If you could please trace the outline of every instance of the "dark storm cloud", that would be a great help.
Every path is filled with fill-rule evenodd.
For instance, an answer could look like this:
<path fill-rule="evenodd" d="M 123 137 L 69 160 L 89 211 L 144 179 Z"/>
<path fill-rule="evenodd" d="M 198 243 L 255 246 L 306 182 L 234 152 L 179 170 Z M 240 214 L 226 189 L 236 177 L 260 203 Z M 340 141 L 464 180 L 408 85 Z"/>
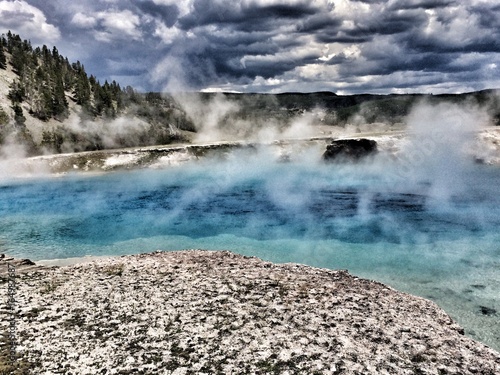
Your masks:
<path fill-rule="evenodd" d="M 428 19 L 424 13 L 419 11 L 408 11 L 404 12 L 391 13 L 383 14 L 381 18 L 377 20 L 375 24 L 370 31 L 381 34 L 390 35 L 398 34 L 416 30 L 425 27 L 428 21 Z"/>
<path fill-rule="evenodd" d="M 431 9 L 442 8 L 456 4 L 458 2 L 455 0 L 398 0 L 391 3 L 390 8 L 395 10 L 406 9 Z"/>
<path fill-rule="evenodd" d="M 364 64 L 342 65 L 340 70 L 343 74 L 361 77 L 368 75 L 374 75 L 381 76 L 388 75 L 399 72 L 449 72 L 458 70 L 449 66 L 456 58 L 455 54 L 444 54 L 438 55 L 430 53 L 424 53 L 422 54 L 403 54 L 391 55 L 389 59 L 388 56 L 378 56 L 378 59 L 371 56 L 371 59 Z M 462 70 L 463 68 L 458 69 Z"/>
<path fill-rule="evenodd" d="M 309 17 L 305 17 L 304 19 L 300 20 L 297 26 L 297 30 L 303 33 L 311 33 L 331 30 L 333 32 L 337 32 L 342 20 L 333 16 L 329 14 L 320 13 L 318 14 L 314 14 Z"/>
<path fill-rule="evenodd" d="M 255 3 L 251 3 L 244 5 L 238 2 L 215 2 L 204 0 L 195 0 L 192 12 L 179 20 L 179 27 L 184 30 L 188 30 L 197 27 L 209 25 L 216 25 L 220 27 L 229 27 L 234 30 L 249 32 L 258 31 L 271 30 L 275 29 L 278 25 L 297 21 L 309 15 L 315 14 L 318 10 L 304 4 L 296 5 L 285 5 L 259 6 Z"/>
<path fill-rule="evenodd" d="M 496 30 L 500 29 L 500 4 L 493 6 L 488 7 L 484 4 L 481 4 L 470 8 L 472 14 L 476 14 L 479 18 L 481 26 L 487 29 Z"/>
<path fill-rule="evenodd" d="M 135 4 L 140 11 L 158 18 L 162 19 L 165 24 L 169 27 L 173 26 L 177 20 L 179 15 L 179 11 L 177 5 L 168 5 L 156 4 L 152 1 L 140 1 Z"/>
<path fill-rule="evenodd" d="M 339 90 L 343 92 L 428 91 L 443 87 L 457 91 L 473 88 L 478 89 L 500 85 L 500 6 L 497 1 L 471 0 L 464 2 L 453 0 L 282 0 L 137 0 L 82 0 L 78 2 L 34 0 L 14 1 L 0 0 L 0 27 L 20 32 L 24 37 L 56 44 L 60 52 L 84 63 L 88 72 L 93 73 L 100 79 L 116 79 L 144 90 L 169 88 L 171 82 L 192 89 L 215 87 L 245 91 L 294 90 L 298 91 Z"/>

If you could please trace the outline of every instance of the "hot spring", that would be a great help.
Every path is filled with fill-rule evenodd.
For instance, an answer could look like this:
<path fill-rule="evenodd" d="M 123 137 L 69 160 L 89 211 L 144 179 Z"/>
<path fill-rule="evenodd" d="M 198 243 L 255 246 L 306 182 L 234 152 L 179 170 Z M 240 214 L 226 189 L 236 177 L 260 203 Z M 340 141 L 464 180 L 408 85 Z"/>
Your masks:
<path fill-rule="evenodd" d="M 419 159 L 412 164 L 408 160 L 381 158 L 357 164 L 325 164 L 307 154 L 302 154 L 288 162 L 279 162 L 268 152 L 246 151 L 232 152 L 225 160 L 205 160 L 159 170 L 140 170 L 93 175 L 78 174 L 57 177 L 3 181 L 0 185 L 0 252 L 36 260 L 98 255 L 119 255 L 153 251 L 158 249 L 173 250 L 193 248 L 230 250 L 276 262 L 295 262 L 332 269 L 347 269 L 353 274 L 383 282 L 398 289 L 428 298 L 438 303 L 465 328 L 467 334 L 500 350 L 500 168 L 456 161 L 443 170 Z"/>

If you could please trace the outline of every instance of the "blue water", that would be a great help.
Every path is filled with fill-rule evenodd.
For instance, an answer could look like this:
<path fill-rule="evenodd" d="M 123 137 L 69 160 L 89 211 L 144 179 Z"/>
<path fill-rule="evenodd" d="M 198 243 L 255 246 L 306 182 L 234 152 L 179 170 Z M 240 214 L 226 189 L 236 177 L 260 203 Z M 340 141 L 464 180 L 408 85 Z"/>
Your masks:
<path fill-rule="evenodd" d="M 95 255 L 111 255 L 192 248 L 225 249 L 278 262 L 298 262 L 326 268 L 348 269 L 351 273 L 385 282 L 399 289 L 433 299 L 462 324 L 470 335 L 500 350 L 500 189 L 500 170 L 494 166 L 463 165 L 450 176 L 443 172 L 409 174 L 396 163 L 384 162 L 353 165 L 330 165 L 309 161 L 278 163 L 264 156 L 246 154 L 232 157 L 223 162 L 205 161 L 159 170 L 142 170 L 94 175 L 77 174 L 60 177 L 0 181 L 0 252 L 36 260 Z"/>

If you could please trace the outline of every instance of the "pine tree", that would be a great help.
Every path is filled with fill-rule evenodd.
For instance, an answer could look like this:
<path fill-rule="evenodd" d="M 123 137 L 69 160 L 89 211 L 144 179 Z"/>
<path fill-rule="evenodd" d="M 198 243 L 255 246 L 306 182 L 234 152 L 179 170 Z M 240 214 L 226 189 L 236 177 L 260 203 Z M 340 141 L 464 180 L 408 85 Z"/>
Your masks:
<path fill-rule="evenodd" d="M 26 119 L 24 116 L 22 107 L 18 104 L 14 104 L 12 108 L 14 112 L 14 118 L 16 125 L 20 126 L 24 126 Z"/>
<path fill-rule="evenodd" d="M 44 86 L 41 93 L 39 112 L 38 111 L 37 117 L 42 120 L 45 121 L 49 120 L 52 114 L 53 101 L 52 94 L 49 86 Z"/>
<path fill-rule="evenodd" d="M 26 94 L 25 89 L 19 80 L 15 80 L 17 81 L 14 81 L 8 94 L 8 97 L 14 105 L 16 103 L 21 103 L 25 98 Z"/>
<path fill-rule="evenodd" d="M 124 104 L 123 93 L 119 84 L 114 80 L 113 79 L 111 86 L 113 96 L 113 100 L 117 101 L 116 102 L 116 106 L 118 112 L 119 111 L 124 107 Z"/>
<path fill-rule="evenodd" d="M 44 62 L 45 65 L 51 65 L 52 55 L 50 51 L 46 45 L 43 45 L 42 48 L 42 58 Z"/>
<path fill-rule="evenodd" d="M 103 113 L 104 107 L 104 96 L 105 94 L 103 88 L 101 87 L 99 82 L 98 82 L 94 85 L 93 89 L 94 95 L 94 111 L 96 115 L 100 115 Z"/>
<path fill-rule="evenodd" d="M 19 48 L 15 48 L 12 52 L 12 57 L 11 64 L 14 71 L 17 75 L 22 76 L 26 61 L 26 57 L 24 52 L 23 49 Z"/>
<path fill-rule="evenodd" d="M 56 118 L 60 119 L 65 117 L 68 109 L 68 103 L 66 99 L 62 77 L 57 77 L 53 88 L 52 97 L 52 115 Z"/>
<path fill-rule="evenodd" d="M 90 101 L 91 97 L 91 88 L 89 84 L 89 80 L 86 73 L 83 64 L 82 66 L 79 61 L 75 64 L 73 64 L 73 69 L 76 70 L 76 74 L 74 92 L 76 103 L 80 105 L 89 110 L 90 110 L 91 105 Z"/>
<path fill-rule="evenodd" d="M 3 45 L 4 44 L 0 45 L 0 69 L 4 69 L 4 71 L 7 67 L 6 55 L 5 54 Z"/>
<path fill-rule="evenodd" d="M 13 43 L 14 37 L 10 30 L 9 30 L 7 34 L 7 49 L 9 53 L 12 53 L 13 47 Z"/>

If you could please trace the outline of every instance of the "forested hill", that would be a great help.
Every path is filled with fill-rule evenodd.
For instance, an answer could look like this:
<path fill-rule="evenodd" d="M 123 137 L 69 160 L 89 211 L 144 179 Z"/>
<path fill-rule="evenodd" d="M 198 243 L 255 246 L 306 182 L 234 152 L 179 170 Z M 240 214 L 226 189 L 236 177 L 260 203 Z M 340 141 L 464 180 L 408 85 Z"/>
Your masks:
<path fill-rule="evenodd" d="M 243 137 L 261 127 L 270 126 L 286 127 L 303 115 L 311 124 L 343 126 L 350 123 L 359 126 L 369 123 L 382 122 L 389 124 L 404 123 L 405 118 L 417 101 L 426 100 L 431 104 L 446 101 L 462 104 L 476 104 L 483 107 L 489 113 L 493 123 L 500 124 L 500 95 L 498 90 L 487 90 L 463 94 L 431 95 L 415 94 L 393 95 L 337 95 L 331 92 L 266 94 L 231 94 L 199 93 L 183 94 L 180 100 L 168 95 L 157 93 L 138 93 L 131 87 L 122 88 L 118 82 L 101 81 L 87 72 L 81 62 L 71 62 L 59 53 L 56 47 L 33 47 L 29 41 L 9 32 L 0 36 L 0 158 L 10 156 L 12 145 L 20 145 L 24 154 L 31 155 L 165 144 L 180 141 L 189 141 L 195 131 L 209 122 L 212 128 L 217 127 L 221 134 L 232 134 Z M 235 129 L 239 126 L 246 131 Z"/>
<path fill-rule="evenodd" d="M 5 51 L 11 56 L 9 60 L 13 70 L 18 77 L 14 82 L 8 96 L 20 117 L 21 114 L 20 104 L 24 102 L 28 104 L 30 114 L 41 120 L 47 120 L 51 118 L 62 119 L 67 118 L 69 107 L 65 92 L 70 92 L 75 102 L 94 115 L 101 115 L 114 116 L 123 106 L 123 97 L 120 86 L 114 81 L 110 84 L 106 81 L 103 86 L 92 75 L 88 77 L 84 67 L 79 61 L 72 64 L 65 58 L 59 54 L 55 46 L 51 50 L 46 46 L 33 48 L 28 40 L 22 41 L 20 37 L 9 33 L 6 38 L 2 38 L 2 68 L 6 69 L 6 56 Z"/>
<path fill-rule="evenodd" d="M 101 83 L 95 76 L 87 74 L 83 64 L 78 61 L 72 63 L 58 52 L 56 47 L 49 48 L 45 45 L 33 48 L 30 42 L 10 32 L 0 37 L 0 144 L 13 143 L 24 145 L 29 155 L 46 152 L 81 151 L 117 147 L 132 146 L 167 143 L 182 138 L 181 130 L 194 131 L 194 125 L 174 101 L 156 94 L 139 94 L 130 87 L 123 88 L 115 81 Z M 126 117 L 131 122 L 120 129 L 119 124 L 112 124 L 122 117 Z"/>

